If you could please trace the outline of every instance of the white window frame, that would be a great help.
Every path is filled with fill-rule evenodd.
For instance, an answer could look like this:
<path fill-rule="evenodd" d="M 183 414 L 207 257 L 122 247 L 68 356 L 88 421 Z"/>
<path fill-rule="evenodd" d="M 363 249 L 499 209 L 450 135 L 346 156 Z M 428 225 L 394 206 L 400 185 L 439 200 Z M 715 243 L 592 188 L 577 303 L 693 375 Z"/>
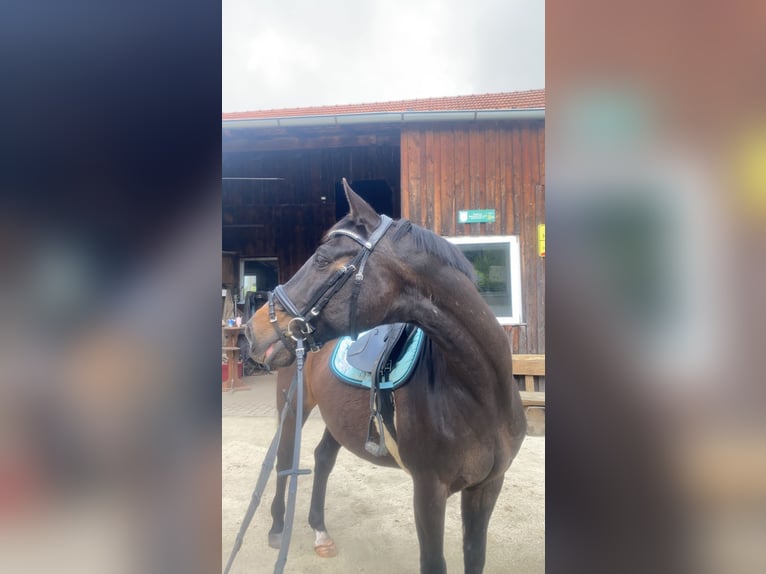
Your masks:
<path fill-rule="evenodd" d="M 521 265 L 520 243 L 518 235 L 510 235 L 506 236 L 462 236 L 444 237 L 455 245 L 472 244 L 504 244 L 508 246 L 509 252 L 509 279 L 508 284 L 511 290 L 511 300 L 512 316 L 497 316 L 498 322 L 502 325 L 523 325 L 523 319 Z"/>

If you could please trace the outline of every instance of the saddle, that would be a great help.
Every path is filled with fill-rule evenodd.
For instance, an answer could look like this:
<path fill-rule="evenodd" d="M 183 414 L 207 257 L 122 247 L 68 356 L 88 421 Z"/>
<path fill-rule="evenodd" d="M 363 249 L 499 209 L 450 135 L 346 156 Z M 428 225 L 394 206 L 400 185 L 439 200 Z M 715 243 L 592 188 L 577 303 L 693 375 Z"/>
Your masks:
<path fill-rule="evenodd" d="M 397 323 L 378 326 L 361 334 L 356 341 L 349 337 L 343 337 L 338 341 L 330 359 L 331 370 L 339 379 L 353 386 L 369 389 L 376 383 L 381 390 L 394 390 L 407 382 L 414 371 L 422 351 L 425 338 L 424 333 L 414 325 L 403 323 Z"/>
<path fill-rule="evenodd" d="M 364 333 L 355 341 L 349 337 L 344 337 L 339 340 L 330 359 L 330 368 L 338 379 L 356 387 L 370 389 L 370 416 L 365 449 L 375 456 L 385 456 L 388 452 L 384 437 L 384 426 L 391 436 L 396 442 L 396 430 L 394 422 L 394 414 L 395 406 L 392 391 L 406 383 L 414 371 L 424 348 L 425 336 L 421 330 L 413 325 L 402 323 L 380 325 Z M 376 433 L 379 437 L 374 441 Z"/>

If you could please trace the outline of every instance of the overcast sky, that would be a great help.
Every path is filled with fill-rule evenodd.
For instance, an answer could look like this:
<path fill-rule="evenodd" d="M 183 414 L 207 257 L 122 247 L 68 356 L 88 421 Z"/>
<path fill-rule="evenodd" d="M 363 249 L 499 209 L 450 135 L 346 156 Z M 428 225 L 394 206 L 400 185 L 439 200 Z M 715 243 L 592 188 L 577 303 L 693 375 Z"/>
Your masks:
<path fill-rule="evenodd" d="M 544 88 L 544 0 L 223 0 L 222 89 L 222 111 L 234 111 L 371 102 Z"/>

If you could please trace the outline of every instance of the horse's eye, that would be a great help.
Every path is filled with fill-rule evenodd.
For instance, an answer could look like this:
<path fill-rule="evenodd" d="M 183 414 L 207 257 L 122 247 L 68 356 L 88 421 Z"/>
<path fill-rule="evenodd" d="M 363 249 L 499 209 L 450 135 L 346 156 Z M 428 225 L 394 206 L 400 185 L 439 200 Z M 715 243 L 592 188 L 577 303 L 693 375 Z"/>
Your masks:
<path fill-rule="evenodd" d="M 315 263 L 317 267 L 321 269 L 326 267 L 330 262 L 328 258 L 323 255 L 319 253 L 318 252 L 315 256 Z"/>

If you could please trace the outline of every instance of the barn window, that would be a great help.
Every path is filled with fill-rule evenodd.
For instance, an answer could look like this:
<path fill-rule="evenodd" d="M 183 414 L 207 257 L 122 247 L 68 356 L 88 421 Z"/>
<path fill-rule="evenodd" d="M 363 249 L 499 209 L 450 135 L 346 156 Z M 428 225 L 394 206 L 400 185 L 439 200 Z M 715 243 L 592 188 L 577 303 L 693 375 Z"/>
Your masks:
<path fill-rule="evenodd" d="M 520 252 L 518 236 L 461 236 L 446 238 L 458 246 L 475 268 L 479 291 L 494 313 L 500 323 L 506 325 L 521 324 L 522 320 Z"/>

